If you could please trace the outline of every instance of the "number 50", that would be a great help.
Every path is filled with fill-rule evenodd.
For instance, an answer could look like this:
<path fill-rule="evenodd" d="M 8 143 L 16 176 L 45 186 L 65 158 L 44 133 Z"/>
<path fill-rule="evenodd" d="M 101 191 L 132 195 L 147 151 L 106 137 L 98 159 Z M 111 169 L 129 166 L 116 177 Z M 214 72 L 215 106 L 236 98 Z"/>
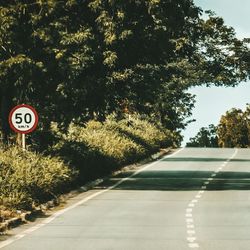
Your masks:
<path fill-rule="evenodd" d="M 15 116 L 15 121 L 17 124 L 21 124 L 23 121 L 28 124 L 31 123 L 32 119 L 32 117 L 30 113 L 22 114 L 24 113 L 16 113 Z"/>

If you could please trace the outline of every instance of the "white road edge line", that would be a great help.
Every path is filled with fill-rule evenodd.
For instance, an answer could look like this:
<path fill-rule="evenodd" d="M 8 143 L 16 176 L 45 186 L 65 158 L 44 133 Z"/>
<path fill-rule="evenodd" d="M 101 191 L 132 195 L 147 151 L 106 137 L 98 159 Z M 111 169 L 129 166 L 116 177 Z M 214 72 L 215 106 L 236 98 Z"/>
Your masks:
<path fill-rule="evenodd" d="M 108 189 L 103 190 L 88 196 L 89 197 L 84 198 L 78 202 L 74 204 L 55 213 L 41 223 L 38 224 L 26 230 L 21 233 L 14 236 L 0 243 L 0 249 L 15 242 L 16 241 L 24 237 L 42 227 L 48 224 L 61 215 L 71 210 L 80 205 L 81 205 L 95 197 L 100 195 L 115 188 L 121 184 L 122 183 L 126 181 L 130 178 L 147 169 L 160 162 L 167 158 L 169 158 L 177 154 L 183 150 L 185 148 L 181 148 L 175 152 L 164 157 L 158 160 L 153 162 L 138 170 L 129 176 L 123 179 L 122 179 L 112 186 L 107 188 Z"/>

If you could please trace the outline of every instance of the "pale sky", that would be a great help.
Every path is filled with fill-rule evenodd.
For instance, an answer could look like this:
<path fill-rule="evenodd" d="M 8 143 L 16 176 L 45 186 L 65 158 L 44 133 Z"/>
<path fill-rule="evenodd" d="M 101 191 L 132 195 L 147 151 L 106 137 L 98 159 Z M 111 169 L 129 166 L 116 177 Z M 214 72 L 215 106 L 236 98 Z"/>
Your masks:
<path fill-rule="evenodd" d="M 247 103 L 250 103 L 250 81 L 239 84 L 236 88 L 216 87 L 212 87 L 208 88 L 204 87 L 197 87 L 190 89 L 190 92 L 196 95 L 196 102 L 192 118 L 196 119 L 196 122 L 191 123 L 183 133 L 184 137 L 183 145 L 185 145 L 189 138 L 195 136 L 201 127 L 206 127 L 212 123 L 216 125 L 218 124 L 221 116 L 228 110 L 234 107 L 237 108 L 245 109 Z M 209 9 L 213 11 L 224 19 L 226 24 L 231 26 L 235 29 L 236 33 L 239 38 L 248 37 L 250 38 L 250 16 L 249 12 L 250 8 L 250 0 L 194 0 L 194 3 L 204 9 Z"/>

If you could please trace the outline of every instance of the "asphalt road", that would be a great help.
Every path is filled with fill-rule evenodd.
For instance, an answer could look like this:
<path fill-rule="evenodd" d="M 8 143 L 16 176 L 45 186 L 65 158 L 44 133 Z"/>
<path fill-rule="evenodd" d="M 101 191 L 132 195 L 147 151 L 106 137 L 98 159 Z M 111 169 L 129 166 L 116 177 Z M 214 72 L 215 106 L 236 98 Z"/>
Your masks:
<path fill-rule="evenodd" d="M 132 171 L 118 175 L 95 189 L 79 195 L 70 201 L 68 206 L 47 218 L 39 219 L 35 222 L 18 228 L 9 232 L 10 236 L 0 242 L 0 249 L 9 250 L 156 250 L 184 250 L 189 249 L 220 250 L 250 250 L 250 149 L 198 149 L 190 148 L 181 150 L 176 153 L 150 165 L 136 173 Z"/>

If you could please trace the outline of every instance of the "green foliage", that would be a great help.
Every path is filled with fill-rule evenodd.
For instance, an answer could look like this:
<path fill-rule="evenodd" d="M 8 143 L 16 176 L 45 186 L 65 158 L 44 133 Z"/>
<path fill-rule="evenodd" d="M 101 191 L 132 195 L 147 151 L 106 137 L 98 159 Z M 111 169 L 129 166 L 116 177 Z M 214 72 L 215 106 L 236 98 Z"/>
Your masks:
<path fill-rule="evenodd" d="M 188 147 L 218 147 L 218 146 L 217 127 L 212 124 L 211 124 L 207 127 L 202 127 L 195 137 L 191 138 L 190 137 L 190 141 L 185 145 Z"/>
<path fill-rule="evenodd" d="M 125 163 L 128 158 L 136 157 L 144 153 L 144 148 L 140 145 L 138 145 L 124 135 L 121 134 L 117 131 L 113 129 L 107 129 L 107 127 L 99 122 L 91 121 L 87 123 L 85 128 L 81 128 L 78 126 L 73 126 L 75 125 L 70 126 L 68 135 L 70 139 L 76 141 L 85 143 L 88 147 L 94 150 L 98 151 L 109 158 L 112 157 L 114 161 L 120 165 Z"/>
<path fill-rule="evenodd" d="M 12 147 L 8 149 L 0 151 L 0 205 L 3 205 L 7 207 L 13 207 L 21 209 L 30 209 L 33 204 L 38 204 L 56 196 L 66 190 L 71 184 L 77 173 L 66 165 L 60 159 L 30 152 L 24 152 L 16 147 Z"/>
<path fill-rule="evenodd" d="M 195 6 L 192 0 L 133 1 L 101 1 L 97 0 L 83 1 L 42 1 L 38 0 L 20 1 L 0 1 L 0 107 L 2 130 L 7 133 L 6 117 L 11 106 L 22 103 L 34 105 L 40 114 L 40 130 L 48 130 L 50 121 L 57 122 L 65 131 L 72 120 L 85 122 L 93 118 L 103 122 L 106 116 L 114 112 L 124 113 L 124 102 L 129 112 L 137 112 L 160 120 L 165 128 L 178 132 L 187 125 L 186 118 L 190 116 L 194 104 L 193 97 L 186 92 L 189 86 L 214 83 L 218 85 L 234 85 L 249 76 L 249 66 L 247 42 L 236 39 L 233 29 L 225 25 L 222 19 L 209 13 L 206 19 L 201 18 L 202 10 Z"/>
<path fill-rule="evenodd" d="M 200 78 L 200 82 L 210 85 L 212 83 L 218 86 L 222 85 L 229 86 L 234 86 L 243 80 L 247 79 L 249 76 L 249 60 L 244 59 L 249 52 L 249 49 L 245 40 L 238 40 L 235 35 L 235 30 L 231 27 L 226 26 L 223 19 L 220 17 L 215 16 L 213 12 L 207 10 L 207 19 L 204 20 L 200 19 L 199 22 L 201 39 L 199 43 L 199 50 L 197 56 L 197 64 L 196 73 Z"/>
<path fill-rule="evenodd" d="M 243 148 L 250 147 L 250 107 L 248 103 L 245 111 L 240 109 L 232 108 L 231 110 L 227 111 L 225 115 L 222 115 L 219 124 L 215 126 L 211 124 L 208 128 L 201 128 L 197 135 L 189 141 L 186 146 L 189 147 L 227 147 L 231 148 L 232 147 L 236 147 Z"/>
<path fill-rule="evenodd" d="M 33 205 L 36 205 L 46 201 L 78 185 L 81 185 L 86 182 L 108 174 L 122 166 L 139 161 L 157 151 L 162 147 L 172 146 L 176 139 L 172 133 L 159 125 L 154 125 L 150 122 L 137 115 L 132 116 L 122 119 L 117 119 L 115 115 L 110 115 L 104 123 L 93 120 L 88 122 L 83 126 L 71 123 L 68 129 L 67 133 L 61 133 L 53 123 L 51 137 L 54 133 L 54 142 L 44 154 L 35 153 L 28 151 L 23 152 L 22 150 L 16 147 L 6 147 L 0 151 L 0 205 L 10 208 L 27 209 L 31 209 Z"/>
<path fill-rule="evenodd" d="M 61 134 L 61 140 L 52 149 L 55 154 L 63 158 L 65 161 L 78 168 L 80 172 L 79 181 L 87 181 L 109 173 L 121 166 L 135 162 L 146 157 L 164 147 L 173 145 L 174 137 L 172 133 L 149 122 L 137 116 L 132 116 L 126 119 L 118 120 L 113 116 L 109 116 L 104 123 L 96 121 L 90 121 L 85 124 L 85 126 L 80 126 L 72 123 L 69 127 L 67 134 Z M 54 131 L 58 130 L 54 125 Z"/>
<path fill-rule="evenodd" d="M 14 170 L 25 164 L 24 169 L 37 164 L 43 177 L 44 185 L 34 178 L 37 182 L 19 188 L 19 183 L 8 202 L 30 205 L 29 199 L 42 199 L 68 181 L 59 179 L 55 180 L 55 187 L 51 183 L 53 174 L 48 171 L 49 163 L 61 177 L 58 167 L 67 172 L 67 164 L 78 167 L 80 171 L 80 179 L 84 181 L 109 172 L 118 166 L 138 160 L 166 145 L 180 144 L 180 131 L 188 124 L 195 98 L 187 92 L 188 88 L 195 85 L 210 84 L 233 86 L 249 77 L 249 50 L 246 39 L 241 41 L 236 38 L 233 28 L 226 26 L 221 18 L 208 13 L 206 20 L 201 17 L 202 10 L 195 6 L 192 0 L 171 0 L 123 1 L 119 0 L 107 1 L 94 0 L 84 1 L 71 0 L 63 1 L 44 1 L 38 0 L 16 1 L 0 1 L 0 120 L 2 136 L 6 142 L 9 134 L 8 115 L 12 105 L 23 103 L 34 105 L 39 114 L 39 129 L 30 139 L 38 148 L 43 150 L 48 147 L 65 161 L 66 165 L 56 159 L 44 158 L 31 153 L 28 158 L 20 159 L 21 152 L 16 152 L 17 157 L 10 157 L 13 162 L 7 164 L 13 166 L 11 178 L 21 179 Z M 149 117 L 147 121 L 135 117 L 117 121 L 108 116 L 115 112 L 119 118 L 125 115 L 138 113 Z M 50 133 L 51 122 L 58 125 L 58 131 L 56 135 Z M 31 193 L 41 189 L 46 191 L 37 194 Z M 11 149 L 0 154 L 10 155 Z M 41 160 L 37 162 L 29 160 L 37 157 Z M 245 144 L 240 139 L 239 145 Z M 6 164 L 7 157 L 1 164 Z M 51 184 L 52 189 L 47 188 Z"/>
<path fill-rule="evenodd" d="M 222 147 L 249 147 L 250 145 L 250 124 L 249 109 L 249 105 L 246 110 L 247 111 L 241 111 L 243 110 L 234 108 L 226 112 L 226 114 L 221 117 L 220 122 L 218 128 L 218 133 L 219 145 Z"/>

